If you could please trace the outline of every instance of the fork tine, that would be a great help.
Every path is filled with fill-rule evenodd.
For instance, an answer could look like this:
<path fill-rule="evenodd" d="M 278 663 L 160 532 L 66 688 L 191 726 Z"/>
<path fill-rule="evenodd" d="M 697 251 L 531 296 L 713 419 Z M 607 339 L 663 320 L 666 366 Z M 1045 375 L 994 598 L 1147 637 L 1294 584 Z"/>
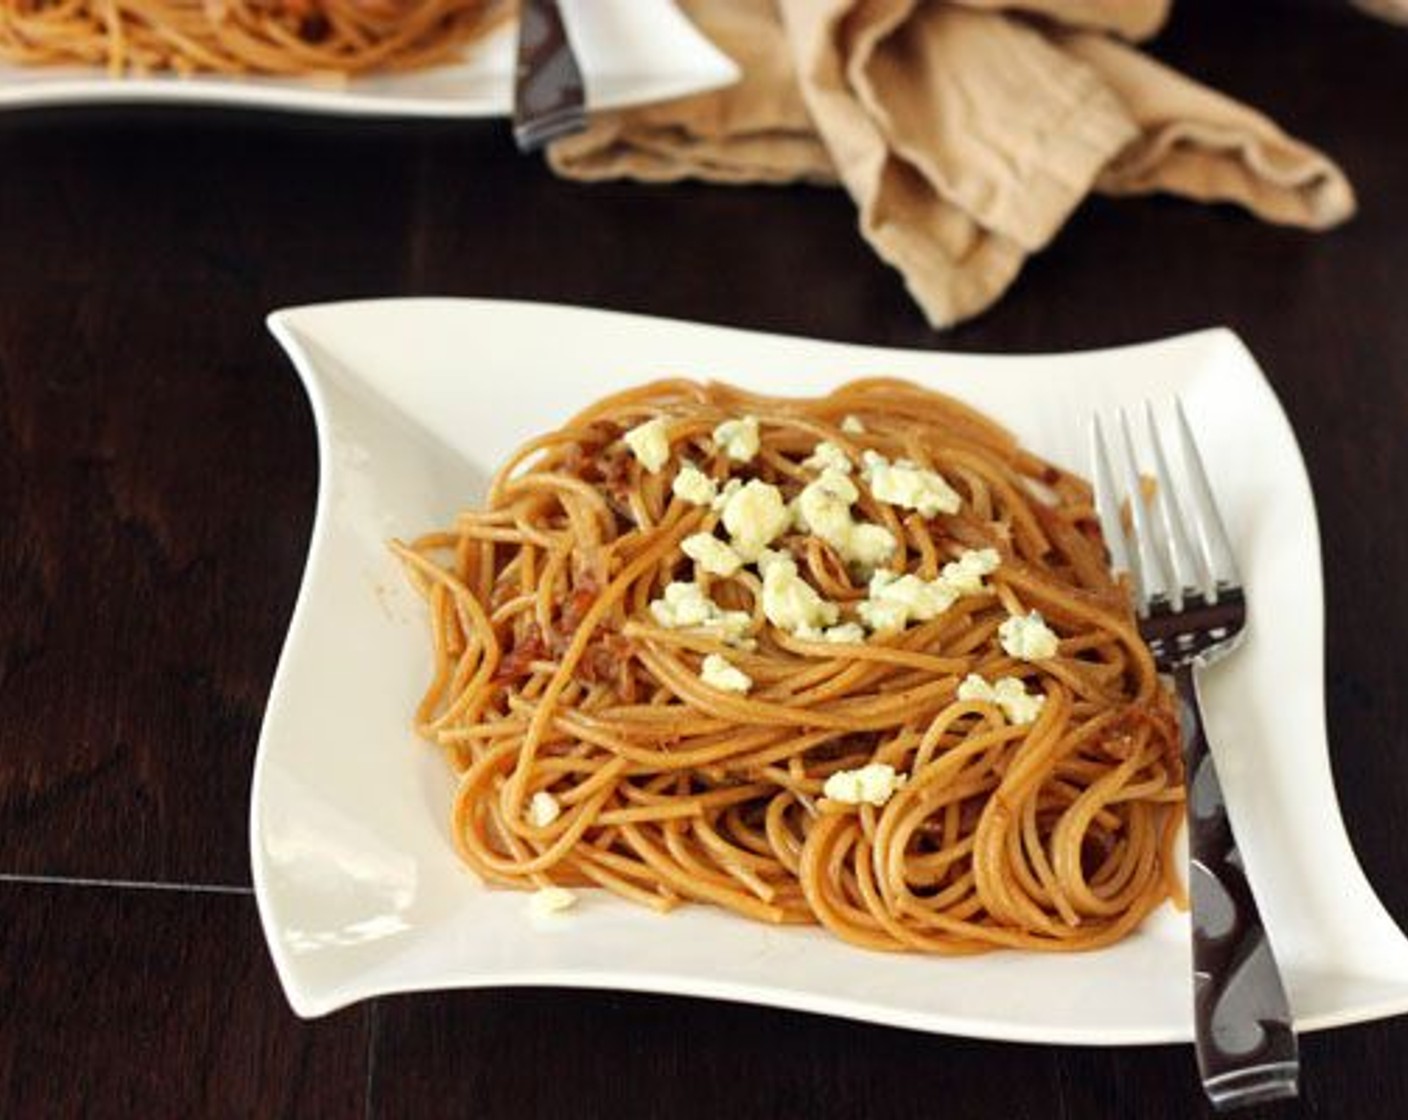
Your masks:
<path fill-rule="evenodd" d="M 1170 593 L 1167 569 L 1155 545 L 1148 509 L 1142 493 L 1128 414 L 1121 408 L 1118 414 L 1123 439 L 1125 483 L 1133 526 L 1133 541 L 1137 559 L 1137 572 L 1141 587 L 1141 602 L 1147 614 L 1148 605 L 1156 598 L 1168 598 Z"/>
<path fill-rule="evenodd" d="M 1190 485 L 1195 528 L 1212 584 L 1211 600 L 1216 601 L 1219 588 L 1240 586 L 1240 578 L 1227 532 L 1211 490 L 1203 463 L 1180 399 L 1175 398 L 1175 409 L 1179 428 L 1182 456 Z"/>
<path fill-rule="evenodd" d="M 1184 512 L 1177 497 L 1150 403 L 1146 401 L 1144 415 L 1149 444 L 1152 450 L 1156 480 L 1154 500 L 1164 531 L 1168 557 L 1173 576 L 1172 605 L 1175 610 L 1183 609 L 1185 594 L 1202 590 L 1206 597 L 1211 597 L 1210 579 L 1204 579 L 1204 572 L 1186 534 Z"/>
<path fill-rule="evenodd" d="M 1116 573 L 1133 573 L 1132 565 L 1120 512 L 1118 498 L 1103 430 L 1098 415 L 1093 415 L 1090 426 L 1095 504 L 1112 569 Z"/>

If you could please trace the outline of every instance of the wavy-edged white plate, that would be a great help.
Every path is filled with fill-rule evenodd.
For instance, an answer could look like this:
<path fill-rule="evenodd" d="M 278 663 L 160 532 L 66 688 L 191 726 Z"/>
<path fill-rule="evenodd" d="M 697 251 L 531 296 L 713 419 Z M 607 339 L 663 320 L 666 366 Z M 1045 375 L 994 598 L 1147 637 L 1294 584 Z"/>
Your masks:
<path fill-rule="evenodd" d="M 345 115 L 462 118 L 503 115 L 511 112 L 516 33 L 512 23 L 498 27 L 488 38 L 467 48 L 462 61 L 422 70 L 354 78 L 342 86 L 295 79 L 203 75 L 187 78 L 170 75 L 112 78 L 97 68 L 24 66 L 0 60 L 0 109 L 60 105 L 143 103 L 209 105 Z M 583 69 L 589 109 L 607 110 L 683 96 L 729 85 L 740 78 L 739 68 L 696 29 L 671 0 L 560 0 L 568 32 Z"/>
<path fill-rule="evenodd" d="M 511 448 L 605 393 L 666 374 L 720 378 L 777 394 L 817 393 L 858 375 L 895 374 L 953 393 L 999 418 L 1036 452 L 1083 471 L 1087 420 L 1093 409 L 1180 394 L 1197 431 L 1245 573 L 1253 618 L 1246 647 L 1207 681 L 1207 715 L 1227 797 L 1301 1030 L 1408 1012 L 1408 943 L 1374 896 L 1349 847 L 1332 786 L 1323 713 L 1322 603 L 1316 511 L 1292 430 L 1254 360 L 1233 333 L 1212 330 L 1123 349 L 1064 355 L 1001 357 L 876 349 L 566 307 L 495 301 L 414 299 L 334 304 L 279 311 L 269 321 L 304 381 L 316 418 L 322 473 L 310 558 L 265 718 L 252 790 L 251 839 L 255 888 L 268 943 L 291 1005 L 311 1017 L 375 995 L 415 990 L 538 984 L 618 988 L 725 998 L 981 1038 L 1112 1045 L 1186 1040 L 1192 1035 L 1188 919 L 1167 906 L 1119 946 L 1078 956 L 1004 952 L 974 958 L 940 959 L 862 952 L 813 929 L 769 928 L 702 905 L 661 917 L 599 892 L 583 892 L 579 906 L 551 929 L 535 928 L 522 893 L 486 890 L 458 862 L 447 830 L 453 782 L 438 752 L 415 740 L 408 723 L 430 668 L 424 616 L 387 550 L 388 537 L 420 534 L 481 497 L 490 471 Z"/>

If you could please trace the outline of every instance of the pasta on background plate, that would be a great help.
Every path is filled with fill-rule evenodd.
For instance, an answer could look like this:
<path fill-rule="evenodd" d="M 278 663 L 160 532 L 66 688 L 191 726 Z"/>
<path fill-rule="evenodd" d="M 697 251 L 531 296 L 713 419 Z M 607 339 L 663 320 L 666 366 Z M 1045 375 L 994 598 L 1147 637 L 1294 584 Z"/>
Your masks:
<path fill-rule="evenodd" d="M 0 58 L 31 64 L 103 66 L 114 76 L 169 72 L 339 78 L 370 72 L 416 69 L 458 60 L 467 46 L 484 35 L 511 12 L 507 0 L 0 0 Z"/>
<path fill-rule="evenodd" d="M 396 550 L 427 605 L 436 670 L 414 719 L 420 735 L 442 748 L 459 777 L 451 830 L 461 857 L 487 883 L 532 890 L 596 886 L 660 910 L 707 902 L 768 923 L 815 923 L 861 947 L 957 954 L 1001 947 L 1082 951 L 1116 942 L 1165 900 L 1183 898 L 1170 853 L 1184 798 L 1176 716 L 1136 626 L 1125 587 L 1111 579 L 1086 482 L 1026 452 L 997 424 L 956 400 L 902 381 L 871 378 L 814 399 L 771 398 L 716 383 L 666 380 L 615 394 L 524 445 L 498 470 L 483 506 Z"/>

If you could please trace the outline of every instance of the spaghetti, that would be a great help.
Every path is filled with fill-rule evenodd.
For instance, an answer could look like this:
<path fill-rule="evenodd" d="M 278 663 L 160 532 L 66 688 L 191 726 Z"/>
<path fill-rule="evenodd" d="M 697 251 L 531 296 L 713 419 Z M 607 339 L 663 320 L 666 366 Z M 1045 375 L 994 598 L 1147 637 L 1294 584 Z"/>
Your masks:
<path fill-rule="evenodd" d="M 451 528 L 394 547 L 428 605 L 435 673 L 415 717 L 419 733 L 443 749 L 459 775 L 452 832 L 461 857 L 486 882 L 520 888 L 597 886 L 663 911 L 685 902 L 708 902 L 769 923 L 817 923 L 858 946 L 958 954 L 1003 947 L 1083 951 L 1119 940 L 1167 897 L 1182 898 L 1170 856 L 1183 794 L 1176 719 L 1131 615 L 1125 588 L 1111 580 L 1085 482 L 1029 454 L 993 422 L 954 400 L 897 380 L 870 379 L 812 400 L 765 397 L 722 385 L 667 380 L 616 394 L 518 449 L 494 477 L 484 508 L 461 514 Z"/>
<path fill-rule="evenodd" d="M 103 65 L 114 76 L 157 72 L 243 74 L 289 76 L 347 76 L 369 72 L 414 69 L 454 61 L 467 45 L 489 31 L 508 11 L 506 0 L 0 0 L 0 55 L 27 64 Z"/>

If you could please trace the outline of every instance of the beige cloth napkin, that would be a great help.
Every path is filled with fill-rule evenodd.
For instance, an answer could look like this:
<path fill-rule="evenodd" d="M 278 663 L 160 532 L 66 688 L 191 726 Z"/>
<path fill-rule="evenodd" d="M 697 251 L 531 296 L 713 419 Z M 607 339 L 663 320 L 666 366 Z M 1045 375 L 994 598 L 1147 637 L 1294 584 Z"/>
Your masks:
<path fill-rule="evenodd" d="M 1354 198 L 1345 176 L 1325 156 L 1281 132 L 1270 119 L 1155 62 L 1128 44 L 1157 32 L 1167 13 L 1168 0 L 681 0 L 681 7 L 744 71 L 742 82 L 723 91 L 598 117 L 588 131 L 552 145 L 549 162 L 560 175 L 585 180 L 628 177 L 652 182 L 694 178 L 727 183 L 841 182 L 857 202 L 863 236 L 898 271 L 931 322 L 941 328 L 982 311 L 1004 292 L 1029 254 L 1043 247 L 1092 188 L 1114 195 L 1166 191 L 1200 200 L 1236 202 L 1263 219 L 1315 229 L 1331 227 L 1353 214 Z"/>

